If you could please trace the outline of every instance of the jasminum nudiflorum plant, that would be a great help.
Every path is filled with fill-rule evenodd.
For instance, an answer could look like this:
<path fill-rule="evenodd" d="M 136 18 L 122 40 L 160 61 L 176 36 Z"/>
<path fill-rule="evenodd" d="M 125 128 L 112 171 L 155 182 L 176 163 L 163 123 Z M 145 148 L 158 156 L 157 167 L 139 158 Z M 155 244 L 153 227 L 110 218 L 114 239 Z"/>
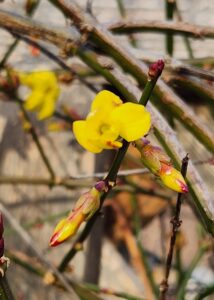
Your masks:
<path fill-rule="evenodd" d="M 129 142 L 135 141 L 146 134 L 149 130 L 151 125 L 151 119 L 150 114 L 143 105 L 131 103 L 123 103 L 121 99 L 113 93 L 107 90 L 103 90 L 97 94 L 92 103 L 90 111 L 85 120 L 75 121 L 73 124 L 73 131 L 76 138 L 80 145 L 81 145 L 87 150 L 94 153 L 98 153 L 105 149 L 116 149 L 122 147 L 121 137 L 122 138 Z"/>
<path fill-rule="evenodd" d="M 85 120 L 80 120 L 73 122 L 73 132 L 79 143 L 86 149 L 94 153 L 98 153 L 105 149 L 116 149 L 122 147 L 122 138 L 129 142 L 134 142 L 134 144 L 141 154 L 141 160 L 146 167 L 154 174 L 161 179 L 164 185 L 180 193 L 186 193 L 188 188 L 182 174 L 172 166 L 171 159 L 165 154 L 161 148 L 151 145 L 149 141 L 142 137 L 149 132 L 151 125 L 151 119 L 150 114 L 143 105 L 130 103 L 123 103 L 121 99 L 110 91 L 104 90 L 96 95 L 91 105 L 90 111 Z M 61 220 L 56 227 L 50 240 L 50 246 L 54 247 L 62 243 L 75 235 L 83 222 L 89 220 L 96 212 L 100 207 L 100 198 L 103 192 L 108 190 L 108 183 L 104 180 L 96 183 L 94 187 L 80 197 L 72 211 L 69 213 L 68 217 Z"/>
<path fill-rule="evenodd" d="M 18 77 L 21 85 L 27 86 L 31 90 L 25 101 L 24 105 L 25 109 L 37 112 L 37 116 L 39 120 L 43 120 L 52 116 L 55 110 L 56 102 L 59 96 L 60 90 L 57 78 L 54 72 L 50 71 L 36 71 L 28 73 L 21 72 L 17 72 Z"/>

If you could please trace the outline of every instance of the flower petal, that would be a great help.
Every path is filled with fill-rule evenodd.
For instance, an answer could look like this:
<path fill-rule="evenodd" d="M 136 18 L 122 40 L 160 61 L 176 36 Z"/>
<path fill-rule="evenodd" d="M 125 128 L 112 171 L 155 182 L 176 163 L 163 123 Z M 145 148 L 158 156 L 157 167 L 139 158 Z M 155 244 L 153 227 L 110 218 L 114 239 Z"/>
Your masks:
<path fill-rule="evenodd" d="M 55 98 L 50 94 L 48 95 L 46 95 L 43 101 L 41 108 L 39 109 L 38 118 L 39 120 L 43 120 L 52 116 L 55 110 Z"/>
<path fill-rule="evenodd" d="M 80 120 L 82 121 L 77 121 L 73 122 L 73 132 L 79 144 L 83 147 L 89 151 L 94 153 L 98 153 L 102 151 L 102 147 L 97 146 L 96 144 L 90 143 L 89 136 L 87 135 L 92 134 L 89 130 L 88 132 L 87 123 L 88 122 Z"/>
<path fill-rule="evenodd" d="M 146 111 L 145 107 L 139 104 L 130 103 L 126 103 L 114 109 L 111 114 L 111 120 L 119 125 L 120 125 L 120 136 L 122 137 L 129 142 L 136 140 L 143 136 L 149 131 L 151 124 L 151 120 L 150 113 Z"/>
<path fill-rule="evenodd" d="M 41 107 L 44 100 L 44 96 L 43 92 L 42 92 L 39 90 L 33 90 L 27 98 L 24 104 L 25 109 L 30 110 L 35 110 L 40 108 Z"/>
<path fill-rule="evenodd" d="M 91 112 L 97 111 L 101 111 L 110 112 L 115 108 L 123 103 L 121 99 L 113 93 L 107 90 L 102 90 L 104 91 L 99 92 L 94 99 L 91 105 Z"/>

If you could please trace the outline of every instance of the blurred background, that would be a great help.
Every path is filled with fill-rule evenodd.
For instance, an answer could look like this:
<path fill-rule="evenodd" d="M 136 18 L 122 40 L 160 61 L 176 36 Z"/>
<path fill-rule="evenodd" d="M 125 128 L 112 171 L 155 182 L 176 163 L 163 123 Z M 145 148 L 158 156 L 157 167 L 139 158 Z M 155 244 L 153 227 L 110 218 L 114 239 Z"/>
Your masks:
<path fill-rule="evenodd" d="M 69 125 L 59 131 L 50 131 L 50 124 L 59 124 L 73 118 L 73 112 L 84 118 L 88 112 L 95 93 L 78 78 L 85 78 L 89 84 L 98 90 L 109 89 L 120 95 L 120 92 L 101 76 L 90 69 L 75 55 L 64 60 L 80 75 L 66 78 L 59 66 L 40 51 L 36 52 L 34 48 L 23 41 L 19 42 L 7 61 L 7 65 L 18 71 L 54 70 L 58 76 L 61 90 L 55 115 L 47 121 L 37 121 L 35 113 L 30 113 L 30 119 L 57 178 L 70 177 L 73 181 L 69 187 L 45 183 L 39 184 L 32 183 L 21 184 L 20 178 L 24 180 L 32 178 L 49 179 L 49 173 L 31 135 L 24 127 L 23 117 L 16 102 L 0 100 L 0 202 L 9 214 L 5 219 L 5 254 L 12 259 L 7 274 L 16 299 L 42 300 L 67 299 L 79 299 L 78 296 L 70 295 L 61 288 L 51 285 L 51 268 L 41 262 L 34 250 L 53 266 L 57 267 L 71 246 L 72 240 L 55 248 L 48 247 L 49 239 L 57 222 L 69 212 L 80 195 L 91 187 L 98 177 L 90 174 L 107 171 L 115 153 L 104 152 L 96 156 L 84 150 L 76 141 Z M 145 259 L 151 271 L 157 288 L 163 278 L 165 261 L 168 250 L 171 227 L 170 221 L 177 196 L 175 192 L 168 190 L 150 173 L 125 176 L 119 176 L 117 188 L 109 196 L 103 209 L 102 226 L 102 242 L 100 263 L 99 286 L 134 295 L 144 300 L 145 291 L 151 283 L 145 274 Z M 160 58 L 165 60 L 166 66 L 162 78 L 183 100 L 193 112 L 197 118 L 212 130 L 214 124 L 213 117 L 214 91 L 212 73 L 214 62 L 214 39 L 205 37 L 188 37 L 180 35 L 146 31 L 115 36 L 118 43 L 128 48 L 132 55 L 148 64 Z M 167 299 L 181 299 L 176 296 L 177 287 L 182 281 L 182 277 L 186 276 L 184 299 L 195 299 L 201 289 L 214 284 L 214 264 L 213 241 L 205 232 L 198 217 L 188 203 L 192 201 L 191 196 L 185 196 L 181 214 L 182 224 L 176 245 L 175 258 L 170 276 L 170 292 Z M 185 22 L 201 26 L 209 26 L 214 32 L 214 1 L 210 0 L 169 1 L 168 8 L 165 0 L 98 0 L 88 1 L 79 0 L 78 3 L 85 12 L 88 8 L 96 20 L 106 27 L 118 21 L 154 21 L 159 22 L 167 20 Z M 206 185 L 207 191 L 213 201 L 214 155 L 203 145 L 172 115 L 165 113 L 165 107 L 158 108 L 176 132 L 178 140 L 189 154 L 191 159 Z M 99 265 L 99 254 L 96 261 L 89 261 L 90 253 L 85 242 L 83 251 L 79 251 L 66 270 L 66 276 L 76 282 L 91 281 L 86 269 Z M 48 1 L 41 0 L 35 10 L 32 19 L 57 28 L 69 27 L 71 23 L 61 12 Z M 27 3 L 32 1 L 8 0 L 0 2 L 0 9 L 25 16 Z M 139 155 L 134 148 L 130 148 L 122 165 L 123 170 L 143 168 L 139 162 Z M 14 36 L 0 28 L 0 61 L 4 57 L 14 40 Z M 43 41 L 41 44 L 57 56 L 62 57 L 62 53 L 54 46 Z M 209 79 L 191 73 L 191 67 L 200 69 L 212 75 Z M 140 230 L 139 237 L 143 250 L 143 263 L 136 245 L 136 230 Z M 118 299 L 118 297 L 102 293 L 99 299 Z M 41 276 L 30 270 L 30 266 L 43 270 Z M 92 42 L 87 47 L 103 55 Z M 152 133 L 149 138 L 153 143 L 159 144 Z M 20 98 L 25 94 L 25 90 L 19 89 Z M 190 66 L 190 73 L 181 68 Z M 137 84 L 135 80 L 130 76 L 131 83 Z M 24 239 L 25 234 L 33 240 Z M 205 299 L 214 299 L 212 294 Z M 169 6 L 174 5 L 172 14 Z M 93 299 L 87 296 L 80 299 Z"/>

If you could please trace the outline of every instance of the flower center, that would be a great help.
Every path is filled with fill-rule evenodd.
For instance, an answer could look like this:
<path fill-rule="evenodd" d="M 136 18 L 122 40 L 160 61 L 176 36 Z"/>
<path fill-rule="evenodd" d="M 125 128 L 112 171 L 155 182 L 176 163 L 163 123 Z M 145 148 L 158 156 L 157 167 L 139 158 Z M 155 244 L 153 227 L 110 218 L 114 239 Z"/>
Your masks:
<path fill-rule="evenodd" d="M 110 131 L 110 125 L 108 124 L 103 123 L 99 128 L 99 132 L 101 136 L 102 135 L 105 134 L 109 129 Z"/>

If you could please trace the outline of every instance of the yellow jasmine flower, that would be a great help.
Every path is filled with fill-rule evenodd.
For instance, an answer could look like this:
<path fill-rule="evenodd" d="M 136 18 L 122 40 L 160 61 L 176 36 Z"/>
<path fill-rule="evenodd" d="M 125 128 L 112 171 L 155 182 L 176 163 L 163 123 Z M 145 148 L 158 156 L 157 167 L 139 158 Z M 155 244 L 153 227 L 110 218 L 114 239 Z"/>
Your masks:
<path fill-rule="evenodd" d="M 41 120 L 45 119 L 53 115 L 55 108 L 56 102 L 58 98 L 60 90 L 59 87 L 56 76 L 53 72 L 49 71 L 37 71 L 39 72 L 25 73 L 18 73 L 19 78 L 21 85 L 25 85 L 31 89 L 31 92 L 27 98 L 24 106 L 27 110 L 38 111 L 38 119 Z"/>
<path fill-rule="evenodd" d="M 94 153 L 98 153 L 105 149 L 121 148 L 122 144 L 118 137 L 121 137 L 130 142 L 140 138 L 147 133 L 151 125 L 151 120 L 149 112 L 147 112 L 144 106 L 132 103 L 123 103 L 121 99 L 110 91 L 104 90 L 98 93 L 92 103 L 91 108 L 86 120 L 76 121 L 73 124 L 73 131 L 76 138 L 80 145 L 81 145 L 86 149 Z"/>
<path fill-rule="evenodd" d="M 76 234 L 81 224 L 91 218 L 94 214 L 100 207 L 100 200 L 101 192 L 105 190 L 106 186 L 104 181 L 99 181 L 101 182 L 97 182 L 95 186 L 81 196 L 76 203 L 75 207 L 73 209 L 69 214 L 67 218 L 61 220 L 56 227 L 50 240 L 50 246 L 54 247 L 62 243 Z"/>

